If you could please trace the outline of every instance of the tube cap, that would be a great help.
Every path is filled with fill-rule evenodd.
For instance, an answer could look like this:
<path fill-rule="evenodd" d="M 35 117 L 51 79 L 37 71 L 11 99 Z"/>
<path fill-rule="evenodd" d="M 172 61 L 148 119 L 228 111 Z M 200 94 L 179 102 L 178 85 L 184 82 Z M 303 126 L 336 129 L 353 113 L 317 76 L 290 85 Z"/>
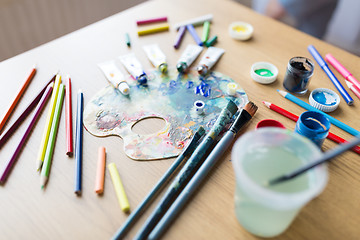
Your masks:
<path fill-rule="evenodd" d="M 318 88 L 314 90 L 310 93 L 309 100 L 310 105 L 324 112 L 331 112 L 335 110 L 336 110 L 339 105 L 340 101 L 340 98 L 338 94 L 333 91 L 329 89 L 323 88 Z"/>
<path fill-rule="evenodd" d="M 125 82 L 121 82 L 118 86 L 118 88 L 122 94 L 127 95 L 129 95 L 130 89 L 128 84 L 124 81 Z"/>
<path fill-rule="evenodd" d="M 232 38 L 239 40 L 247 40 L 251 38 L 254 30 L 252 26 L 248 23 L 239 21 L 240 22 L 234 22 L 230 24 L 229 29 L 229 33 Z"/>
<path fill-rule="evenodd" d="M 262 84 L 269 84 L 275 81 L 277 77 L 278 73 L 278 69 L 273 64 L 266 62 L 257 62 L 252 65 L 250 75 L 251 73 L 251 77 L 253 80 Z"/>

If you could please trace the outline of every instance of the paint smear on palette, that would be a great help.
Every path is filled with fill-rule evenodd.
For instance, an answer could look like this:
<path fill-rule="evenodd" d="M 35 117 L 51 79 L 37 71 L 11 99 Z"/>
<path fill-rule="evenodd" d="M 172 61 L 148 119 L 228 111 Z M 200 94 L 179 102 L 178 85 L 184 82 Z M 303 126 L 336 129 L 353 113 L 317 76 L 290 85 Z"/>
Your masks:
<path fill-rule="evenodd" d="M 169 158 L 179 155 L 182 150 L 199 126 L 203 126 L 207 132 L 212 127 L 221 111 L 225 107 L 229 100 L 233 100 L 242 109 L 248 101 L 247 96 L 242 88 L 238 86 L 237 93 L 233 96 L 227 95 L 227 84 L 234 81 L 229 77 L 217 72 L 212 72 L 205 77 L 200 76 L 195 72 L 179 75 L 176 69 L 169 69 L 168 74 L 164 75 L 157 70 L 148 72 L 149 79 L 147 87 L 138 85 L 136 81 L 129 77 L 127 80 L 130 87 L 130 93 L 127 97 L 110 85 L 100 90 L 87 105 L 84 111 L 84 126 L 91 134 L 101 137 L 115 135 L 121 137 L 124 141 L 124 152 L 131 158 L 135 160 L 151 160 Z M 139 121 L 150 117 L 157 117 L 165 120 L 165 127 L 155 134 L 140 135 L 132 131 L 132 127 Z M 197 114 L 193 105 L 196 100 L 202 100 L 205 104 L 204 114 Z"/>

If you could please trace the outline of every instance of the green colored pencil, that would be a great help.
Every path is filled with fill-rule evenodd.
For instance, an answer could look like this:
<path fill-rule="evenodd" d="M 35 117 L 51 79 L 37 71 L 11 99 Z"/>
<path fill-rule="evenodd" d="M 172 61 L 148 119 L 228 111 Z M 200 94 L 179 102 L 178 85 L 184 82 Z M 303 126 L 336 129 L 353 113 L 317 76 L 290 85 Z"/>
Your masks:
<path fill-rule="evenodd" d="M 49 139 L 46 150 L 43 166 L 41 172 L 41 180 L 40 178 L 41 188 L 43 189 L 48 180 L 51 164 L 55 143 L 57 133 L 58 129 L 61 112 L 63 101 L 65 89 L 65 86 L 62 84 L 60 84 L 58 96 L 57 98 L 55 110 L 50 132 Z"/>
<path fill-rule="evenodd" d="M 203 31 L 201 41 L 204 43 L 206 43 L 207 39 L 208 40 L 210 28 L 210 23 L 209 21 L 205 21 L 203 25 Z"/>

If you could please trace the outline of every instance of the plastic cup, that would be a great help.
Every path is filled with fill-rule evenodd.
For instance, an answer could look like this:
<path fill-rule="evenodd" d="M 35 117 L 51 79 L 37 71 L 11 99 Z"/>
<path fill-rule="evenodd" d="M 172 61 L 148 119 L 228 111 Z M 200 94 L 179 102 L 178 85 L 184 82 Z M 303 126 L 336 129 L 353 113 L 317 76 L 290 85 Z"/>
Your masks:
<path fill-rule="evenodd" d="M 255 235 L 263 237 L 274 237 L 284 232 L 289 226 L 303 206 L 322 192 L 326 185 L 328 176 L 326 165 L 320 165 L 291 180 L 271 186 L 266 185 L 269 180 L 289 172 L 303 165 L 322 154 L 318 147 L 308 139 L 296 133 L 280 128 L 261 128 L 245 134 L 235 144 L 232 151 L 232 160 L 235 173 L 236 182 L 235 201 L 235 214 L 240 224 L 248 231 Z"/>

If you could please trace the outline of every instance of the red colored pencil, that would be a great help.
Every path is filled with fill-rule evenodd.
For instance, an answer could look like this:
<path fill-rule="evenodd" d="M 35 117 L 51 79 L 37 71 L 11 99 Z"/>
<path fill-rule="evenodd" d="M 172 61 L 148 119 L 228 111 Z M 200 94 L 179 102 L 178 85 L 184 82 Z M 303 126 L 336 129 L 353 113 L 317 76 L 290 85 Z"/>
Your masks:
<path fill-rule="evenodd" d="M 42 89 L 38 94 L 18 118 L 6 132 L 1 136 L 0 141 L 0 149 L 12 135 L 17 129 L 24 120 L 31 112 L 36 106 L 40 100 L 48 85 L 55 80 L 56 74 L 55 74 L 53 78 L 48 82 L 45 85 Z"/>
<path fill-rule="evenodd" d="M 66 155 L 70 156 L 70 158 L 73 154 L 73 138 L 72 115 L 72 105 L 71 86 L 71 80 L 70 76 L 67 76 L 66 89 L 66 96 L 65 101 L 66 99 L 65 107 L 65 111 L 66 125 L 65 123 L 66 131 L 66 146 L 67 150 L 66 151 Z"/>
<path fill-rule="evenodd" d="M 296 122 L 297 121 L 299 117 L 296 115 L 292 113 L 291 113 L 284 109 L 272 103 L 263 101 L 263 104 L 270 109 L 292 120 Z M 348 142 L 344 139 L 330 132 L 329 133 L 327 137 L 327 138 L 339 144 L 343 143 L 347 143 Z M 356 153 L 360 154 L 360 147 L 356 146 L 355 147 L 351 149 Z"/>
<path fill-rule="evenodd" d="M 36 72 L 36 66 L 34 66 L 26 80 L 21 87 L 15 98 L 11 104 L 9 108 L 5 113 L 5 114 L 0 123 L 0 134 L 2 131 L 4 126 L 7 121 L 18 103 L 20 99 L 24 93 L 27 87 L 30 83 L 34 76 Z"/>

